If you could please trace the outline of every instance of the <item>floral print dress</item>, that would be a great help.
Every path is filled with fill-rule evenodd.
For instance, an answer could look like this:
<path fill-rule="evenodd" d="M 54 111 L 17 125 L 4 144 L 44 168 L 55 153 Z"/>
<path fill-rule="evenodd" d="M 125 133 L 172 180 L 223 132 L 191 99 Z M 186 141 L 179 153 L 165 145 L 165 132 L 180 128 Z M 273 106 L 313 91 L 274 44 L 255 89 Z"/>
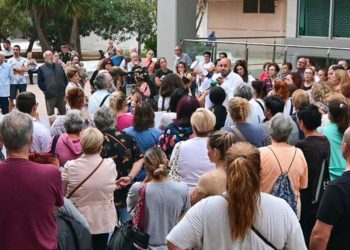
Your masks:
<path fill-rule="evenodd" d="M 180 141 L 185 141 L 193 137 L 192 133 L 192 128 L 190 127 L 178 127 L 175 123 L 171 123 L 162 130 L 162 133 L 160 137 L 158 142 L 158 146 L 164 151 L 169 160 L 173 150 L 173 149 L 176 143 Z"/>

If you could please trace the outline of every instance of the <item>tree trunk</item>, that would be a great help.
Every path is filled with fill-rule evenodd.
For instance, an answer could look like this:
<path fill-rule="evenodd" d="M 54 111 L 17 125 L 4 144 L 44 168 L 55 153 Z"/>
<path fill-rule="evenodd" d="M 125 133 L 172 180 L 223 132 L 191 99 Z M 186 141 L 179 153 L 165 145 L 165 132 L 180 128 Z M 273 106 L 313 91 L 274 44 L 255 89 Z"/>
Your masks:
<path fill-rule="evenodd" d="M 34 23 L 37 34 L 40 44 L 42 51 L 43 52 L 52 49 L 48 41 L 47 37 L 46 37 L 42 28 L 41 21 L 41 19 L 43 12 L 42 10 L 38 10 L 34 9 L 33 11 L 33 15 Z"/>
<path fill-rule="evenodd" d="M 30 42 L 27 49 L 26 54 L 29 52 L 31 52 L 35 41 L 37 37 L 34 35 L 32 35 L 30 39 Z"/>
<path fill-rule="evenodd" d="M 80 54 L 81 54 L 80 47 L 80 40 L 79 31 L 78 18 L 75 16 L 73 16 L 72 21 L 72 26 L 70 36 L 70 40 L 69 42 L 71 49 L 76 51 Z"/>
<path fill-rule="evenodd" d="M 138 45 L 138 53 L 141 58 L 141 47 L 142 43 L 141 38 L 141 34 L 142 33 L 138 32 L 138 39 L 137 37 Z"/>

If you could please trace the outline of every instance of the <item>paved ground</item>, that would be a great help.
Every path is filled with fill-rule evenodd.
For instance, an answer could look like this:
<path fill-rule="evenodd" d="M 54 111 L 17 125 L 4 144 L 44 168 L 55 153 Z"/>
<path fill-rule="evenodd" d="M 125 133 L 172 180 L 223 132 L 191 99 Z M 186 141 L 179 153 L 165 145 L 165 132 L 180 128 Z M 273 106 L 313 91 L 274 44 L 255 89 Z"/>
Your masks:
<path fill-rule="evenodd" d="M 32 92 L 36 95 L 36 99 L 39 104 L 38 107 L 38 111 L 40 116 L 46 116 L 47 114 L 46 108 L 44 95 L 42 91 L 39 88 L 37 84 L 32 85 L 28 84 L 27 87 L 27 91 Z M 88 97 L 90 94 L 90 85 L 91 84 L 87 83 L 85 85 L 85 93 Z M 34 78 L 34 82 L 36 83 L 36 78 Z"/>

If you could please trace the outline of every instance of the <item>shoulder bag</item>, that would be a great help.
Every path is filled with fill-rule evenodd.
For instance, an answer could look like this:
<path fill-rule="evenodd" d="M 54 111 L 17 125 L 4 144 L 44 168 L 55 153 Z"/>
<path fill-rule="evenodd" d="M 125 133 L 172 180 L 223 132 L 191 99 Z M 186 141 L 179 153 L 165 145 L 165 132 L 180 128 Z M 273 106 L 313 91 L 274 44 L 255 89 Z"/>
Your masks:
<path fill-rule="evenodd" d="M 77 185 L 74 189 L 67 197 L 69 199 L 83 184 L 98 170 L 102 164 L 104 160 L 103 158 L 101 161 L 93 171 L 82 181 Z"/>
<path fill-rule="evenodd" d="M 101 102 L 99 106 L 100 107 L 102 107 L 104 104 L 106 100 L 110 95 L 109 94 L 105 96 Z"/>
<path fill-rule="evenodd" d="M 252 224 L 251 229 L 260 239 L 264 241 L 264 243 L 265 243 L 273 249 L 276 250 L 278 249 L 268 240 L 254 227 L 254 224 L 253 226 Z M 223 194 L 221 196 L 225 199 L 227 200 L 227 193 Z"/>
<path fill-rule="evenodd" d="M 121 249 L 126 250 L 130 250 L 139 249 L 144 250 L 148 249 L 149 239 L 150 235 L 144 232 L 145 225 L 146 195 L 146 183 L 142 183 L 142 184 L 139 190 L 139 196 L 137 204 L 135 213 L 131 221 L 127 222 L 123 224 L 113 232 L 112 236 L 108 244 L 107 250 L 117 250 Z"/>
<path fill-rule="evenodd" d="M 31 152 L 28 157 L 29 160 L 40 164 L 51 164 L 56 166 L 59 167 L 59 156 L 55 151 L 58 140 L 60 136 L 61 135 L 55 135 L 52 142 L 51 149 L 49 152 Z"/>
<path fill-rule="evenodd" d="M 237 137 L 238 137 L 241 142 L 245 142 L 247 141 L 245 137 L 236 126 L 232 126 L 230 127 L 232 130 L 233 134 Z"/>
<path fill-rule="evenodd" d="M 170 179 L 175 181 L 180 182 L 182 178 L 181 177 L 178 173 L 178 162 L 180 151 L 181 142 L 178 142 L 175 146 L 174 151 L 173 149 L 174 156 L 170 161 L 169 165 L 170 171 L 168 175 Z"/>
<path fill-rule="evenodd" d="M 313 185 L 311 188 L 312 199 L 311 204 L 319 204 L 320 201 L 324 191 L 326 188 L 329 182 L 330 181 L 328 168 L 326 168 L 326 164 L 329 162 L 325 160 L 327 159 L 325 158 L 323 158 L 321 168 L 319 168 L 318 174 L 315 175 Z"/>

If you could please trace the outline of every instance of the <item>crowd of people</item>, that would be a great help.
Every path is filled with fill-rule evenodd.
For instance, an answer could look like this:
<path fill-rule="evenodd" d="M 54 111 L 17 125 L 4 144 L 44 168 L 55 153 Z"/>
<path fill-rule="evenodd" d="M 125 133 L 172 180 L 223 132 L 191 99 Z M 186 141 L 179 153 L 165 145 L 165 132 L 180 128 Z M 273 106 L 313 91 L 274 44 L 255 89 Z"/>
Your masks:
<path fill-rule="evenodd" d="M 38 68 L 30 52 L 27 59 L 20 56 L 20 47 L 4 40 L 5 51 L 0 51 L 0 104 L 3 116 L 0 126 L 0 159 L 0 249 L 82 249 L 105 250 L 120 226 L 141 219 L 142 231 L 149 235 L 148 249 L 345 249 L 350 232 L 350 131 L 349 127 L 350 69 L 345 59 L 327 69 L 318 69 L 312 59 L 300 57 L 294 70 L 292 63 L 266 62 L 263 66 L 264 72 L 256 79 L 250 74 L 246 60 L 231 61 L 223 51 L 214 62 L 210 52 L 205 50 L 200 66 L 191 70 L 192 58 L 176 45 L 174 52 L 174 69 L 168 69 L 167 58 L 161 57 L 155 60 L 153 51 L 148 51 L 142 60 L 136 49 L 130 47 L 128 56 L 110 40 L 105 56 L 90 79 L 91 93 L 86 92 L 87 75 L 78 55 L 69 51 L 63 44 L 61 53 L 47 51 L 43 52 L 44 64 Z M 38 74 L 38 85 L 45 97 L 47 114 L 51 116 L 49 130 L 41 123 L 35 94 L 26 91 L 25 72 Z"/>

